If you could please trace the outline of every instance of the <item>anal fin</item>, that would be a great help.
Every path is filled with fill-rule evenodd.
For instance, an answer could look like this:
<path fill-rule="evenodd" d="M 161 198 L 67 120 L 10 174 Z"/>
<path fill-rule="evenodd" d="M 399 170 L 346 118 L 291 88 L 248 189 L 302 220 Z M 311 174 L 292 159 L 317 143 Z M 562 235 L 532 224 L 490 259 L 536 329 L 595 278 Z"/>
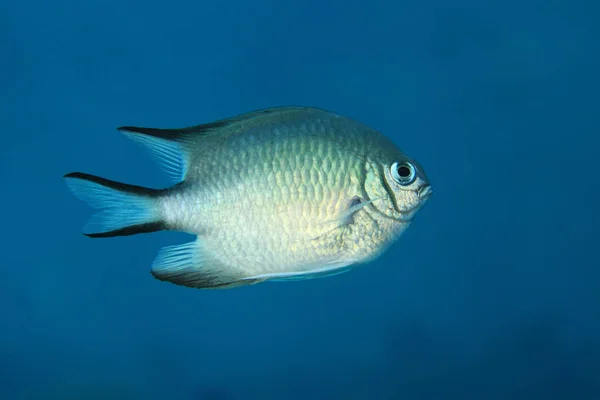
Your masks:
<path fill-rule="evenodd" d="M 155 278 L 183 286 L 202 289 L 228 289 L 258 283 L 259 279 L 244 279 L 218 260 L 210 255 L 210 251 L 206 249 L 201 239 L 179 245 L 170 246 L 162 248 L 153 263 L 151 272 Z"/>

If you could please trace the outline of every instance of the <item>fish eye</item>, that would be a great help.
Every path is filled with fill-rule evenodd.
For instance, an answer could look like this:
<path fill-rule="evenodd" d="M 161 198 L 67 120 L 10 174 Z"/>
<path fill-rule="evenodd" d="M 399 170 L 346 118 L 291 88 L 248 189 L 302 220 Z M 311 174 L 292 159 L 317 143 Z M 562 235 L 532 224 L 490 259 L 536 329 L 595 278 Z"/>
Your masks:
<path fill-rule="evenodd" d="M 408 162 L 397 162 L 391 165 L 391 173 L 394 180 L 398 183 L 402 185 L 407 185 L 411 184 L 414 180 L 416 176 L 416 169 L 412 163 Z"/>

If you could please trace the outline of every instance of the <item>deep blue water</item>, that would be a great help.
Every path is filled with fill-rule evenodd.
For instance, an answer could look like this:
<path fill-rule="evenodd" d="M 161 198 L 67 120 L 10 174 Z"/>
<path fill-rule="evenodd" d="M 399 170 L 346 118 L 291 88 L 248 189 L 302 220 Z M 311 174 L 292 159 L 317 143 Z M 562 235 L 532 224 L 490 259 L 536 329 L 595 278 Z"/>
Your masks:
<path fill-rule="evenodd" d="M 0 3 L 0 176 L 2 180 L 0 399 L 165 399 L 214 400 L 259 399 L 504 399 L 600 399 L 600 263 L 598 259 L 600 119 L 599 3 L 589 0 L 389 1 L 142 1 L 6 0 Z M 160 247 L 189 240 L 186 235 L 168 232 L 93 241 L 80 233 L 92 210 L 69 193 L 61 175 L 81 171 L 153 188 L 169 184 L 150 154 L 115 131 L 119 125 L 174 127 L 202 123 L 256 109 L 289 103 L 317 106 L 356 118 L 382 131 L 424 166 L 436 191 L 402 239 L 374 263 L 341 276 L 295 283 L 272 283 L 228 291 L 198 291 L 161 282 L 150 276 L 150 265 Z"/>

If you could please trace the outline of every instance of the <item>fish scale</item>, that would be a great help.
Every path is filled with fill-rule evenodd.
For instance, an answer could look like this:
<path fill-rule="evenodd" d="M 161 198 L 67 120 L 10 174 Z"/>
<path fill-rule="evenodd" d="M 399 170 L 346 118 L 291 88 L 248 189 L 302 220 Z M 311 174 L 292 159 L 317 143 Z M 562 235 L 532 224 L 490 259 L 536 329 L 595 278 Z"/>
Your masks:
<path fill-rule="evenodd" d="M 250 259 L 257 269 L 245 272 L 257 274 L 263 273 L 267 270 L 284 272 L 290 263 L 311 265 L 318 261 L 314 249 L 315 243 L 309 240 L 323 233 L 324 227 L 317 227 L 315 222 L 322 219 L 333 218 L 340 213 L 340 196 L 335 194 L 349 184 L 348 174 L 333 169 L 330 160 L 336 153 L 333 142 L 307 143 L 306 137 L 297 137 L 294 141 L 280 142 L 269 142 L 263 147 L 250 147 L 248 152 L 241 153 L 249 159 L 242 169 L 233 168 L 228 175 L 219 176 L 215 183 L 223 185 L 219 190 L 231 190 L 221 199 L 226 201 L 207 201 L 203 211 L 194 210 L 195 218 L 186 218 L 195 226 L 200 226 L 203 222 L 219 232 L 216 240 L 210 240 L 210 246 L 221 249 L 224 259 L 231 259 L 238 263 Z M 236 231 L 236 235 L 231 235 L 229 226 L 237 225 L 254 225 L 253 229 Z M 268 180 L 273 165 L 278 165 L 280 171 L 273 184 Z M 240 181 L 246 183 L 241 191 L 234 183 Z M 208 182 L 204 189 L 208 194 L 214 190 Z M 308 149 L 312 153 L 298 154 L 302 149 Z M 180 226 L 183 231 L 190 231 L 192 227 Z M 278 208 L 280 212 L 270 213 L 272 208 Z M 310 175 L 315 177 L 317 181 L 311 182 Z M 186 207 L 177 208 L 185 213 Z M 322 190 L 309 190 L 316 187 Z M 219 213 L 210 212 L 219 209 Z"/>

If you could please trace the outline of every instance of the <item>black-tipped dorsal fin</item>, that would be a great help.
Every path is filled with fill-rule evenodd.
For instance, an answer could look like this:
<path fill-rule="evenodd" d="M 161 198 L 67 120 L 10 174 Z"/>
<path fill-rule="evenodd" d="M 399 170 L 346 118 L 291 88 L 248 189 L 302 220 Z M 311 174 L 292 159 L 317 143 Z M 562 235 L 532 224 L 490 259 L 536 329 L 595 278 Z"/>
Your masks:
<path fill-rule="evenodd" d="M 314 107 L 292 106 L 283 106 L 257 110 L 208 123 L 181 128 L 156 128 L 129 126 L 123 126 L 118 128 L 119 131 L 151 136 L 159 139 L 180 142 L 185 142 L 191 140 L 199 136 L 225 136 L 245 130 L 263 124 L 267 121 L 272 122 L 291 118 L 308 113 L 317 113 L 326 111 Z"/>
<path fill-rule="evenodd" d="M 158 128 L 127 126 L 121 126 L 117 129 L 135 141 L 143 144 L 149 148 L 159 160 L 166 171 L 176 182 L 182 181 L 186 176 L 190 159 L 190 153 L 195 146 L 201 146 L 202 138 L 215 138 L 241 134 L 245 131 L 270 123 L 277 123 L 310 114 L 327 112 L 317 108 L 297 106 L 284 106 L 258 110 L 232 117 L 223 119 L 208 123 L 182 128 Z"/>
<path fill-rule="evenodd" d="M 205 134 L 208 132 L 213 131 L 225 125 L 224 123 L 215 122 L 206 124 L 184 128 L 150 128 L 146 127 L 124 126 L 118 128 L 119 131 L 124 132 L 145 135 L 154 137 L 158 139 L 179 142 L 185 142 L 195 135 Z"/>

